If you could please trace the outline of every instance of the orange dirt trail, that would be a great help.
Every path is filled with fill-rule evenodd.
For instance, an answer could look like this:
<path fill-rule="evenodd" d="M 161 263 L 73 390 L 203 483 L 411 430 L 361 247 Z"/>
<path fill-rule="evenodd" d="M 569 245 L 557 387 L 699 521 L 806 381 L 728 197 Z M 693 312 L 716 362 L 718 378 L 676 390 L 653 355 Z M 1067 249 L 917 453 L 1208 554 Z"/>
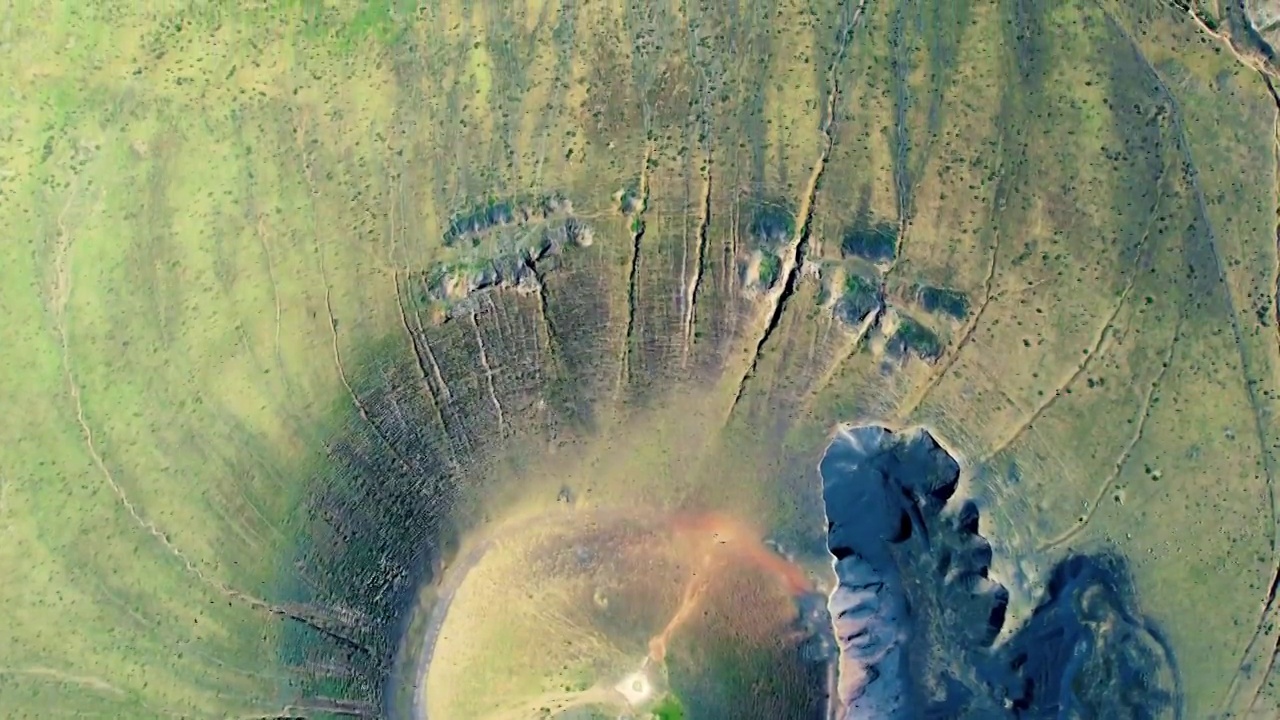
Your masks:
<path fill-rule="evenodd" d="M 697 568 L 687 582 L 679 605 L 662 631 L 649 642 L 650 659 L 659 663 L 664 661 L 668 643 L 672 635 L 693 613 L 700 604 L 715 572 L 732 560 L 758 568 L 778 580 L 788 593 L 799 596 L 815 591 L 812 581 L 802 568 L 776 553 L 763 542 L 762 533 L 744 521 L 721 513 L 709 512 L 678 514 L 671 522 L 673 533 L 692 558 L 699 558 Z"/>

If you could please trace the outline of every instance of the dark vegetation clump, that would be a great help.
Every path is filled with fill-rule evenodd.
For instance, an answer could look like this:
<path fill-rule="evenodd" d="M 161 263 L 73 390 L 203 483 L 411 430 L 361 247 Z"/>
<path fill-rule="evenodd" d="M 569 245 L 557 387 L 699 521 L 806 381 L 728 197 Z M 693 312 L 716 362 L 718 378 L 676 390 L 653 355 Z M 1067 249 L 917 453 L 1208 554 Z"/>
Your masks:
<path fill-rule="evenodd" d="M 895 257 L 897 248 L 897 233 L 894 225 L 885 221 L 873 224 L 860 220 L 846 232 L 841 244 L 842 253 L 845 257 L 854 256 L 873 262 L 889 261 Z"/>
<path fill-rule="evenodd" d="M 446 246 L 452 245 L 464 238 L 475 238 L 493 226 L 489 219 L 487 209 L 473 209 L 473 210 L 457 214 L 452 218 L 443 239 Z"/>
<path fill-rule="evenodd" d="M 795 232 L 795 220 L 793 214 L 782 205 L 773 203 L 761 203 L 756 210 L 748 227 L 748 231 L 751 238 L 760 249 L 772 250 L 784 245 L 789 242 Z"/>
<path fill-rule="evenodd" d="M 962 321 L 969 313 L 969 304 L 967 296 L 961 292 L 953 289 L 930 286 L 920 286 L 916 292 L 917 301 L 925 311 L 933 313 L 940 313 Z"/>
<path fill-rule="evenodd" d="M 781 261 L 778 256 L 770 252 L 765 252 L 760 261 L 758 272 L 758 281 L 760 286 L 767 290 L 773 288 L 779 278 L 781 270 Z"/>
<path fill-rule="evenodd" d="M 846 277 L 844 285 L 844 292 L 836 303 L 834 310 L 836 317 L 843 322 L 851 326 L 857 326 L 870 313 L 879 311 L 883 306 L 883 297 L 878 284 L 857 274 L 851 274 Z"/>
<path fill-rule="evenodd" d="M 638 213 L 642 207 L 642 199 L 638 187 L 628 186 L 622 190 L 619 199 L 619 212 L 627 217 Z"/>
<path fill-rule="evenodd" d="M 887 349 L 890 354 L 899 357 L 905 356 L 909 352 L 913 352 L 922 359 L 928 362 L 936 361 L 942 354 L 942 346 L 938 336 L 932 331 L 917 321 L 908 317 L 903 316 L 899 325 L 888 342 Z"/>

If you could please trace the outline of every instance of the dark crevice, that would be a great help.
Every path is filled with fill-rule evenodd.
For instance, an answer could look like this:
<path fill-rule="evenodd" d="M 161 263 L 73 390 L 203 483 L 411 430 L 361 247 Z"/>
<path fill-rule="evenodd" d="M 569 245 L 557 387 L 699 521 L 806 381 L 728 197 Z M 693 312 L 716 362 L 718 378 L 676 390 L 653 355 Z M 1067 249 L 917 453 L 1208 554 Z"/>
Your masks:
<path fill-rule="evenodd" d="M 907 124 L 907 113 L 909 101 L 908 72 L 908 62 L 904 28 L 906 20 L 906 9 L 912 0 L 900 0 L 894 13 L 891 24 L 889 42 L 892 52 L 894 120 L 893 135 L 894 152 L 893 175 L 897 199 L 898 255 L 902 253 L 901 243 L 905 238 L 905 231 L 910 219 L 912 200 L 912 181 L 908 167 L 909 139 Z"/>
<path fill-rule="evenodd" d="M 755 373 L 764 347 L 780 323 L 787 301 L 795 291 L 799 277 L 799 266 L 804 260 L 804 252 L 808 237 L 810 220 L 806 218 L 802 227 L 799 241 L 796 244 L 792 266 L 787 273 L 777 299 L 773 306 L 767 323 L 753 351 L 751 364 L 740 381 L 731 411 L 736 408 L 744 393 L 749 380 Z"/>
<path fill-rule="evenodd" d="M 840 93 L 838 72 L 848 48 L 852 34 L 860 19 L 865 4 L 863 0 L 841 27 L 836 54 L 827 72 L 831 88 L 825 103 L 820 129 L 823 140 L 823 146 L 804 197 L 800 205 L 802 217 L 790 264 L 783 280 L 783 285 L 773 306 L 764 329 L 753 351 L 751 361 L 740 381 L 730 411 L 730 416 L 735 411 L 745 392 L 747 384 L 756 371 L 764 347 L 780 323 L 787 300 L 794 294 L 804 260 L 813 219 L 815 198 L 834 146 L 835 136 L 836 110 Z"/>
<path fill-rule="evenodd" d="M 640 246 L 645 230 L 643 221 L 638 218 L 634 221 L 638 225 L 632 229 L 632 254 L 630 264 L 628 284 L 628 312 L 625 336 L 624 361 L 622 371 L 624 379 L 629 376 L 628 358 L 633 341 L 636 310 L 636 287 L 639 271 L 639 262 Z"/>
<path fill-rule="evenodd" d="M 628 311 L 619 371 L 618 388 L 620 393 L 624 383 L 630 380 L 630 354 L 635 332 L 635 320 L 637 308 L 636 290 L 639 272 L 641 243 L 646 231 L 644 217 L 649 201 L 648 172 L 652 149 L 647 147 L 641 172 L 638 205 L 630 215 L 631 219 L 630 229 L 632 244 L 628 278 Z"/>
<path fill-rule="evenodd" d="M 546 284 L 544 274 L 532 260 L 527 260 L 526 265 L 537 281 L 537 295 L 540 313 L 547 330 L 549 349 L 554 358 L 558 353 L 559 337 L 553 320 L 548 307 Z"/>
<path fill-rule="evenodd" d="M 711 156 L 707 155 L 705 160 L 708 164 L 702 201 L 701 213 L 697 230 L 697 249 L 694 272 L 695 276 L 689 294 L 687 315 L 688 319 L 685 340 L 686 348 L 696 334 L 696 305 L 703 275 L 705 271 L 705 256 L 708 240 L 708 231 L 711 215 L 711 197 L 712 177 L 709 165 Z"/>
<path fill-rule="evenodd" d="M 282 608 L 273 608 L 272 613 L 300 623 L 315 631 L 321 635 L 334 641 L 339 645 L 370 658 L 374 658 L 374 654 L 372 650 L 358 641 L 322 624 L 316 620 Z"/>
<path fill-rule="evenodd" d="M 434 390 L 431 386 L 426 365 L 416 338 L 408 323 L 403 297 L 397 275 L 393 280 L 396 288 L 398 306 L 403 328 L 410 343 L 418 369 L 419 369 L 423 387 L 428 393 L 434 396 Z"/>

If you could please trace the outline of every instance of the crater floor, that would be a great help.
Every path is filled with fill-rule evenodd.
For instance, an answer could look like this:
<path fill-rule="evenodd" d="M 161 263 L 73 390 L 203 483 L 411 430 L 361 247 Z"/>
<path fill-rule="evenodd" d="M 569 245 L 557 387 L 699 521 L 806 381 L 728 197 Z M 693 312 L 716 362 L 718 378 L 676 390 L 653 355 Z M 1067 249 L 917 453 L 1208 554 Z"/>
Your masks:
<path fill-rule="evenodd" d="M 730 713 L 743 717 L 765 717 L 781 708 L 787 717 L 817 717 L 827 678 L 824 658 L 810 651 L 830 634 L 829 627 L 812 627 L 799 614 L 800 603 L 821 599 L 810 573 L 762 543 L 756 531 L 726 515 L 593 511 L 581 508 L 540 518 L 534 528 L 512 529 L 493 541 L 473 568 L 456 568 L 467 576 L 451 599 L 430 653 L 422 656 L 419 671 L 425 675 L 417 718 L 522 718 L 542 712 L 558 718 L 590 710 L 604 717 L 649 712 L 674 695 L 685 709 L 706 717 Z M 752 709 L 747 697 L 733 697 L 754 684 L 756 694 L 768 693 L 767 683 L 778 684 L 766 708 Z"/>

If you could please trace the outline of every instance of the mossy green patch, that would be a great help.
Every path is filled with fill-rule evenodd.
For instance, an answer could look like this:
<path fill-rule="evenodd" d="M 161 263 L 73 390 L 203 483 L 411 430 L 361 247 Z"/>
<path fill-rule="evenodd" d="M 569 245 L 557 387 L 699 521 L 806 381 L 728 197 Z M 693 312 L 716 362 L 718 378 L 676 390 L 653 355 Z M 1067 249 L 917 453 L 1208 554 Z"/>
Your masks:
<path fill-rule="evenodd" d="M 652 717 L 656 720 L 685 720 L 686 716 L 685 709 L 677 696 L 669 694 L 663 697 L 650 711 Z"/>
<path fill-rule="evenodd" d="M 762 288 L 769 289 L 773 288 L 779 278 L 781 269 L 781 261 L 779 257 L 773 253 L 765 252 L 762 257 L 759 265 L 758 274 L 759 283 Z"/>

